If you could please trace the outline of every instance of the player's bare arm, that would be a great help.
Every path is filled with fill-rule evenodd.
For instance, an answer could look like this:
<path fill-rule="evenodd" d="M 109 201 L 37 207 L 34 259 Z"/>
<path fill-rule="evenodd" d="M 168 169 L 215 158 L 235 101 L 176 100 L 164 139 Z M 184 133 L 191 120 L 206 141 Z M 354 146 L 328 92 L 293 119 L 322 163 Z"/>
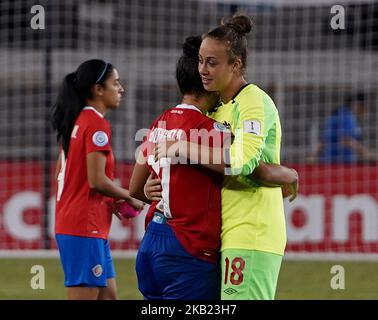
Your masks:
<path fill-rule="evenodd" d="M 184 157 L 190 160 L 191 162 L 200 164 L 210 169 L 223 174 L 227 165 L 225 160 L 229 149 L 223 148 L 214 148 L 186 141 L 164 140 L 164 141 L 157 143 L 155 147 L 155 161 L 165 157 Z M 290 196 L 290 201 L 293 201 L 297 195 L 299 184 L 298 174 L 294 169 L 276 164 L 270 164 L 260 161 L 258 166 L 251 175 L 252 178 L 267 187 L 283 187 L 283 198 Z M 206 161 L 202 161 L 204 153 Z"/>
<path fill-rule="evenodd" d="M 286 185 L 298 182 L 298 175 L 297 171 L 291 168 L 284 166 L 276 164 L 270 164 L 260 161 L 259 166 L 255 169 L 251 175 L 254 179 L 267 186 L 271 186 L 273 187 Z"/>
<path fill-rule="evenodd" d="M 129 191 L 123 188 L 116 185 L 112 180 L 107 177 L 105 173 L 106 159 L 106 155 L 102 152 L 92 152 L 87 155 L 87 168 L 88 182 L 90 187 L 107 196 L 112 197 L 118 199 L 122 199 L 129 203 L 133 207 L 138 210 L 142 209 L 144 204 L 139 200 L 135 199 L 129 195 Z"/>
<path fill-rule="evenodd" d="M 378 161 L 378 157 L 375 153 L 371 151 L 366 147 L 359 141 L 353 138 L 349 137 L 345 137 L 341 140 L 341 144 L 348 148 L 349 148 L 361 156 L 361 157 L 369 162 L 376 162 Z"/>
<path fill-rule="evenodd" d="M 149 171 L 147 165 L 144 160 L 143 154 L 141 151 L 138 155 L 138 158 L 134 167 L 131 178 L 129 188 L 130 196 L 134 197 L 145 202 L 150 203 L 155 200 L 151 196 L 146 196 L 147 192 L 145 192 L 145 186 L 147 181 L 149 181 L 150 172 Z M 160 181 L 159 186 L 160 188 Z"/>

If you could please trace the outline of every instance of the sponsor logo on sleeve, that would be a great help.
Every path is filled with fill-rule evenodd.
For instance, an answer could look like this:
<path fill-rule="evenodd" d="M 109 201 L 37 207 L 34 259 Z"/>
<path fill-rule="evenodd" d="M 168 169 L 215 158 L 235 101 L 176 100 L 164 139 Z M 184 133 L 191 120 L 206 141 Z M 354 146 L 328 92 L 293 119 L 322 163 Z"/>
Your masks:
<path fill-rule="evenodd" d="M 246 133 L 251 133 L 256 135 L 260 135 L 261 133 L 261 125 L 260 121 L 256 120 L 248 120 L 243 122 L 243 131 Z"/>
<path fill-rule="evenodd" d="M 108 137 L 106 133 L 102 131 L 98 131 L 93 134 L 92 140 L 95 145 L 99 147 L 103 147 L 103 146 L 107 145 L 108 141 L 109 141 Z"/>

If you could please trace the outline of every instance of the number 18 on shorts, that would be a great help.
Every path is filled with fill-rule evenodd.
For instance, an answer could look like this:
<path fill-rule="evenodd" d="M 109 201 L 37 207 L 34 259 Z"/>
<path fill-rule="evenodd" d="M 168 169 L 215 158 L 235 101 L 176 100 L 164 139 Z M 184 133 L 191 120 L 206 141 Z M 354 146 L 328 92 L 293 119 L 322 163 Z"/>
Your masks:
<path fill-rule="evenodd" d="M 222 253 L 222 279 L 221 300 L 270 300 L 274 299 L 280 267 L 281 266 L 282 256 L 276 254 L 254 250 L 236 249 L 225 249 Z"/>

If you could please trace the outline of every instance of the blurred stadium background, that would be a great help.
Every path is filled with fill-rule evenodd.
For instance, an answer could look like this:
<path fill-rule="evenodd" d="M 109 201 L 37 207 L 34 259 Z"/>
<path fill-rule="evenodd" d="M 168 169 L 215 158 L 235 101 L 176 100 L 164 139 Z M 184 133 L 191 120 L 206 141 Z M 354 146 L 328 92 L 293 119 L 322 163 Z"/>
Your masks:
<path fill-rule="evenodd" d="M 285 203 L 286 210 L 288 241 L 286 259 L 283 264 L 277 299 L 378 299 L 378 166 L 361 160 L 352 165 L 335 164 L 329 165 L 309 164 L 308 159 L 315 147 L 324 122 L 334 108 L 343 104 L 350 92 L 363 91 L 368 98 L 363 123 L 363 143 L 372 150 L 378 150 L 377 123 L 378 89 L 378 2 L 353 0 L 334 2 L 330 0 L 153 0 L 39 1 L 45 12 L 45 29 L 33 30 L 30 23 L 36 12 L 30 13 L 35 1 L 22 0 L 10 1 L 0 1 L 0 106 L 0 284 L 0 299 L 65 299 L 63 280 L 53 238 L 54 196 L 53 168 L 57 153 L 55 139 L 48 122 L 49 109 L 55 98 L 58 86 L 64 75 L 73 71 L 85 59 L 100 58 L 112 62 L 117 68 L 126 87 L 126 96 L 120 109 L 109 115 L 113 132 L 113 146 L 117 161 L 117 178 L 127 187 L 137 145 L 135 134 L 139 129 L 148 127 L 153 119 L 166 108 L 175 105 L 180 97 L 175 81 L 175 66 L 183 40 L 187 35 L 200 34 L 218 24 L 221 18 L 240 11 L 250 14 L 255 19 L 255 29 L 249 39 L 250 49 L 246 78 L 268 92 L 274 99 L 279 110 L 283 129 L 282 163 L 297 168 L 301 177 L 300 197 L 292 204 Z M 114 220 L 111 233 L 112 246 L 117 260 L 120 298 L 141 299 L 135 284 L 134 257 L 144 230 L 143 215 L 124 223 Z M 30 267 L 34 264 L 46 265 L 46 291 L 30 289 Z M 335 263 L 345 267 L 346 290 L 330 289 L 330 269 Z M 337 3 L 345 8 L 345 29 L 333 30 L 330 24 L 332 18 L 331 7 Z"/>

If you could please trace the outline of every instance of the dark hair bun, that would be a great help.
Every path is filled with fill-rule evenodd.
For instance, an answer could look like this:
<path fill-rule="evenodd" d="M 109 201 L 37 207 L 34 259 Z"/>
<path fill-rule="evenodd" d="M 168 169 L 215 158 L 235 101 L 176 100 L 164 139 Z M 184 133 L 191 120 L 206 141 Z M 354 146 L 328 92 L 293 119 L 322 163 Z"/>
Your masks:
<path fill-rule="evenodd" d="M 239 34 L 244 35 L 250 32 L 252 28 L 252 20 L 247 15 L 241 14 L 237 14 L 232 17 L 224 22 L 222 20 L 222 24 L 230 28 L 231 28 Z"/>
<path fill-rule="evenodd" d="M 198 57 L 198 55 L 199 49 L 201 45 L 202 39 L 200 35 L 196 36 L 190 36 L 186 38 L 184 43 L 183 44 L 182 49 L 183 47 L 183 54 L 184 56 L 189 58 L 194 57 Z"/>

